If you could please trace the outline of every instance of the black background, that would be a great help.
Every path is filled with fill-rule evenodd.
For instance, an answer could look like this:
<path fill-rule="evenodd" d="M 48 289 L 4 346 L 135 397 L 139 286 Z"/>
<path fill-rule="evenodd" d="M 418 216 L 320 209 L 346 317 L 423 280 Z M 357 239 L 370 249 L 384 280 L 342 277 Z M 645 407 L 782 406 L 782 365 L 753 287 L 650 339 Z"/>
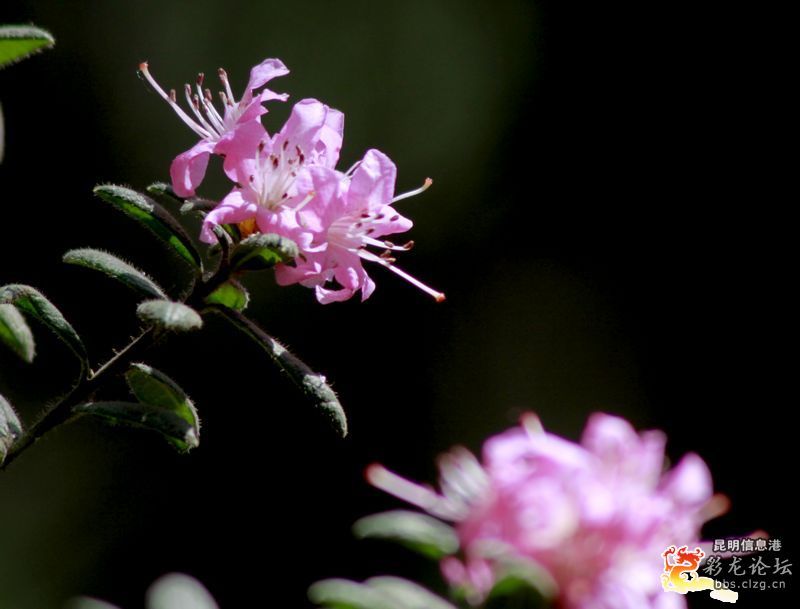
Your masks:
<path fill-rule="evenodd" d="M 348 527 L 359 516 L 398 504 L 365 485 L 362 468 L 375 460 L 415 479 L 434 480 L 434 455 L 458 442 L 478 451 L 482 439 L 515 423 L 520 411 L 535 410 L 549 429 L 576 439 L 588 412 L 620 412 L 640 427 L 666 430 L 672 459 L 694 450 L 709 462 L 717 489 L 732 498 L 733 512 L 706 527 L 706 537 L 744 534 L 759 528 L 784 540 L 786 558 L 795 554 L 788 530 L 794 474 L 794 308 L 788 299 L 795 281 L 786 132 L 783 16 L 733 3 L 525 2 L 203 2 L 7 2 L 0 9 L 1 22 L 33 22 L 54 32 L 57 48 L 0 73 L 0 92 L 6 124 L 6 159 L 0 167 L 0 281 L 35 284 L 60 306 L 100 362 L 137 330 L 134 298 L 122 288 L 59 262 L 62 251 L 83 245 L 113 249 L 175 290 L 182 272 L 152 237 L 90 196 L 93 184 L 107 181 L 140 187 L 166 178 L 170 159 L 192 143 L 191 135 L 134 74 L 144 58 L 163 85 L 174 86 L 224 64 L 239 90 L 249 67 L 267 56 L 280 56 L 294 72 L 272 88 L 322 99 L 347 115 L 343 167 L 374 146 L 387 152 L 400 167 L 399 191 L 415 188 L 429 174 L 436 185 L 422 196 L 400 205 L 414 219 L 417 248 L 399 264 L 449 295 L 442 306 L 377 268 L 378 292 L 367 302 L 321 307 L 303 287 L 278 289 L 268 274 L 249 277 L 252 316 L 333 380 L 351 419 L 351 437 L 339 441 L 247 341 L 213 320 L 201 334 L 175 338 L 147 359 L 182 383 L 199 405 L 204 424 L 201 446 L 188 457 L 175 455 L 157 438 L 85 422 L 54 432 L 0 476 L 0 608 L 53 608 L 72 595 L 85 592 L 133 608 L 150 582 L 167 571 L 191 572 L 208 586 L 222 606 L 303 606 L 306 586 L 319 578 L 399 572 L 436 586 L 436 569 L 392 547 L 352 540 Z M 0 352 L 0 391 L 14 401 L 25 421 L 67 386 L 75 367 L 63 349 L 38 328 L 39 357 L 31 368 Z M 740 604 L 789 605 L 790 591 L 742 593 Z M 221 196 L 225 184 L 211 179 L 203 194 Z M 278 125 L 289 110 L 275 107 L 269 125 Z"/>

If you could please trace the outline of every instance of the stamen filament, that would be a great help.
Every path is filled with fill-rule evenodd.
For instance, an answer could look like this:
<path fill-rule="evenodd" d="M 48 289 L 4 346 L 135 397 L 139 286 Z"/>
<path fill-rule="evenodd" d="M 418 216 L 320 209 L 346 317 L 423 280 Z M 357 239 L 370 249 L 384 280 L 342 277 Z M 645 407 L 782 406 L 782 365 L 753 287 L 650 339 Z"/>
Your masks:
<path fill-rule="evenodd" d="M 139 67 L 139 71 L 153 88 L 173 109 L 182 121 L 201 137 L 205 139 L 213 137 L 210 133 L 194 120 L 179 106 L 174 98 L 167 94 L 159 84 L 155 80 L 150 73 L 147 62 L 142 62 Z"/>
<path fill-rule="evenodd" d="M 429 188 L 433 184 L 433 180 L 430 178 L 426 178 L 422 186 L 417 189 L 404 193 L 393 198 L 392 203 L 412 197 L 420 194 Z"/>
<path fill-rule="evenodd" d="M 446 300 L 445 294 L 437 291 L 395 266 L 386 260 L 364 249 L 360 249 L 357 254 L 363 258 L 377 263 L 387 268 L 391 271 L 403 278 L 410 283 L 433 297 L 436 301 L 440 303 Z"/>
<path fill-rule="evenodd" d="M 226 71 L 222 67 L 218 71 L 219 77 L 225 89 L 228 99 L 231 103 L 231 104 L 235 103 L 235 97 L 232 92 Z"/>

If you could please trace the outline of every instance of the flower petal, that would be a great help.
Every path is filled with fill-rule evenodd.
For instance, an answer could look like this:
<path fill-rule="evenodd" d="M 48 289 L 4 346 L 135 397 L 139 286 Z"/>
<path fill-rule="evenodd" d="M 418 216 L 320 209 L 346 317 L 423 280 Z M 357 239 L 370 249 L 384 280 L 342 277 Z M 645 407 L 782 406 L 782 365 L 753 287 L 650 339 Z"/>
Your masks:
<path fill-rule="evenodd" d="M 663 491 L 681 506 L 700 509 L 713 495 L 713 487 L 711 474 L 706 464 L 699 455 L 692 453 L 687 453 L 676 466 L 665 475 L 662 486 Z"/>
<path fill-rule="evenodd" d="M 173 189 L 179 197 L 187 197 L 194 196 L 195 190 L 203 180 L 207 168 L 209 157 L 215 146 L 213 142 L 202 140 L 194 146 L 174 159 L 170 168 L 170 173 Z"/>
<path fill-rule="evenodd" d="M 348 192 L 348 198 L 359 201 L 367 208 L 374 209 L 391 203 L 394 193 L 396 174 L 396 166 L 385 154 L 375 149 L 370 149 L 365 155 L 358 167 L 353 174 Z"/>
<path fill-rule="evenodd" d="M 239 223 L 248 219 L 255 217 L 258 211 L 258 206 L 254 203 L 246 201 L 239 190 L 234 190 L 221 201 L 219 205 L 212 210 L 204 219 L 200 238 L 203 242 L 211 244 L 216 243 L 217 240 L 213 232 L 213 226 L 218 225 Z"/>

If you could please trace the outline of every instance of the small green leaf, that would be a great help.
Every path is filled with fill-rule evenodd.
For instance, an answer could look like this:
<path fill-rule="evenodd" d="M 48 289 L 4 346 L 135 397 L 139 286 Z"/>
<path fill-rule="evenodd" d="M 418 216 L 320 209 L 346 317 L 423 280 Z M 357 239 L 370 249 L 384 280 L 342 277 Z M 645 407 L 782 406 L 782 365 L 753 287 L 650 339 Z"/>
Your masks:
<path fill-rule="evenodd" d="M 2 163 L 4 157 L 5 141 L 5 130 L 3 113 L 2 109 L 2 105 L 0 103 L 0 163 Z"/>
<path fill-rule="evenodd" d="M 4 460 L 9 450 L 14 443 L 22 435 L 22 426 L 18 417 L 14 409 L 1 393 L 0 395 L 0 465 Z"/>
<path fill-rule="evenodd" d="M 151 586 L 147 593 L 147 609 L 219 609 L 213 598 L 201 583 L 195 579 L 186 575 L 173 573 L 162 577 Z"/>
<path fill-rule="evenodd" d="M 270 268 L 279 263 L 292 261 L 298 254 L 298 248 L 294 242 L 284 237 L 274 234 L 255 234 L 241 241 L 232 252 L 231 265 L 234 270 L 261 270 Z"/>
<path fill-rule="evenodd" d="M 80 597 L 70 600 L 64 609 L 120 609 L 116 606 L 100 600 L 87 597 Z"/>
<path fill-rule="evenodd" d="M 158 200 L 170 204 L 175 204 L 180 205 L 180 212 L 185 215 L 193 211 L 204 213 L 210 211 L 218 205 L 218 202 L 199 197 L 190 197 L 186 198 L 178 196 L 172 187 L 168 184 L 161 182 L 156 182 L 147 187 L 147 192 Z"/>
<path fill-rule="evenodd" d="M 439 559 L 457 552 L 459 548 L 459 542 L 458 537 L 452 527 L 433 517 L 416 512 L 401 510 L 396 510 L 364 517 L 357 521 L 353 527 L 355 535 L 359 538 L 378 538 L 396 541 L 431 558 Z"/>
<path fill-rule="evenodd" d="M 374 590 L 363 584 L 343 579 L 327 579 L 313 584 L 308 591 L 308 596 L 311 601 L 316 604 L 337 609 L 399 609 L 397 605 L 391 602 L 381 592 Z"/>
<path fill-rule="evenodd" d="M 153 325 L 163 329 L 178 332 L 185 332 L 200 329 L 203 324 L 202 319 L 198 313 L 190 307 L 184 304 L 165 300 L 149 300 L 140 304 L 137 309 L 137 314 L 141 320 L 149 325 Z"/>
<path fill-rule="evenodd" d="M 161 182 L 155 182 L 146 188 L 147 192 L 161 202 L 172 204 L 183 204 L 184 198 L 178 196 L 169 184 Z"/>
<path fill-rule="evenodd" d="M 397 609 L 457 609 L 454 605 L 431 592 L 418 584 L 402 578 L 389 576 L 371 578 L 364 583 L 374 590 L 378 591 L 394 602 Z"/>
<path fill-rule="evenodd" d="M 44 30 L 33 26 L 3 25 L 0 29 L 0 68 L 20 60 L 32 54 L 53 46 L 55 42 L 51 34 Z"/>
<path fill-rule="evenodd" d="M 179 210 L 182 215 L 186 215 L 192 212 L 197 212 L 202 215 L 204 215 L 214 209 L 219 204 L 210 200 L 199 198 L 190 198 L 183 202 Z"/>
<path fill-rule="evenodd" d="M 19 310 L 32 316 L 52 330 L 73 352 L 79 359 L 84 371 L 89 369 L 86 350 L 78 334 L 53 304 L 37 290 L 29 286 L 18 284 L 10 284 L 0 288 L 0 304 L 14 304 Z"/>
<path fill-rule="evenodd" d="M 207 304 L 216 304 L 239 311 L 243 311 L 247 306 L 249 302 L 249 295 L 246 289 L 238 282 L 234 280 L 230 280 L 221 285 L 208 296 L 205 300 Z"/>
<path fill-rule="evenodd" d="M 155 405 L 129 402 L 113 401 L 107 402 L 93 402 L 79 405 L 73 410 L 77 413 L 86 414 L 98 417 L 110 423 L 146 429 L 158 432 L 171 444 L 183 453 L 198 446 L 199 440 L 196 428 L 181 416 L 170 410 Z"/>
<path fill-rule="evenodd" d="M 4 343 L 27 363 L 31 363 L 35 355 L 35 342 L 31 331 L 24 318 L 14 305 L 10 304 L 0 304 L 0 341 Z"/>
<path fill-rule="evenodd" d="M 314 371 L 306 364 L 290 352 L 281 344 L 261 329 L 256 324 L 240 313 L 234 310 L 217 306 L 211 309 L 219 314 L 248 336 L 264 349 L 273 361 L 304 393 L 313 403 L 315 407 L 321 410 L 342 437 L 347 436 L 347 420 L 343 409 L 335 393 L 326 380 L 324 376 Z"/>
<path fill-rule="evenodd" d="M 186 261 L 196 268 L 202 268 L 201 259 L 189 236 L 178 222 L 161 206 L 149 197 L 128 188 L 107 184 L 94 187 L 94 191 L 99 197 L 139 222 L 170 246 L 171 250 L 177 253 L 179 257 Z"/>
<path fill-rule="evenodd" d="M 144 273 L 128 263 L 109 253 L 93 249 L 86 248 L 72 250 L 66 253 L 63 258 L 64 263 L 80 266 L 101 272 L 119 281 L 142 296 L 153 298 L 166 299 L 167 295 L 155 282 Z"/>
<path fill-rule="evenodd" d="M 195 428 L 197 436 L 199 437 L 200 421 L 197 411 L 193 403 L 177 383 L 161 372 L 143 363 L 133 363 L 125 376 L 130 389 L 138 400 L 143 403 L 161 407 L 175 412 Z"/>

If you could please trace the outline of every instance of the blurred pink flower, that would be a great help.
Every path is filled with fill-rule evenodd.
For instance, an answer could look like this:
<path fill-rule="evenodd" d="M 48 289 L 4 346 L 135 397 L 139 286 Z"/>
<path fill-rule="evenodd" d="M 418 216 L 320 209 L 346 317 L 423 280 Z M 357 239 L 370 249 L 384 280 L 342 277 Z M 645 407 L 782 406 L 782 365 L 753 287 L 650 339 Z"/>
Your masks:
<path fill-rule="evenodd" d="M 408 481 L 375 464 L 368 471 L 368 479 L 374 485 L 441 518 L 454 521 L 461 543 L 461 558 L 449 557 L 442 561 L 442 572 L 450 583 L 465 590 L 473 601 L 480 602 L 496 582 L 505 558 L 521 559 L 545 573 L 560 607 L 567 609 L 660 609 L 685 607 L 685 597 L 663 592 L 659 578 L 663 569 L 662 551 L 671 544 L 697 546 L 702 523 L 718 514 L 725 501 L 712 495 L 711 475 L 701 457 L 688 453 L 672 470 L 663 471 L 665 436 L 656 430 L 638 434 L 625 419 L 596 413 L 589 420 L 579 445 L 544 431 L 534 415 L 526 415 L 521 426 L 489 439 L 484 445 L 482 464 L 462 448 L 440 457 L 441 493 Z"/>
<path fill-rule="evenodd" d="M 368 299 L 376 286 L 363 267 L 362 261 L 367 260 L 384 266 L 440 301 L 444 299 L 444 295 L 397 268 L 391 255 L 395 251 L 406 251 L 412 247 L 413 241 L 400 246 L 385 240 L 386 236 L 407 231 L 411 228 L 412 222 L 398 213 L 392 206 L 393 202 L 424 190 L 430 183 L 429 179 L 421 189 L 398 197 L 394 196 L 396 166 L 386 155 L 374 149 L 368 151 L 349 176 L 321 165 L 310 168 L 297 178 L 298 191 L 315 193 L 308 203 L 298 208 L 297 219 L 300 226 L 311 231 L 312 242 L 301 247 L 305 255 L 293 265 L 279 265 L 276 270 L 277 282 L 282 285 L 297 283 L 314 288 L 319 302 L 325 304 L 349 299 L 360 289 L 362 301 Z M 379 255 L 370 251 L 370 247 L 384 251 Z M 336 287 L 328 287 L 331 282 L 336 282 Z"/>
<path fill-rule="evenodd" d="M 185 85 L 185 97 L 194 119 L 178 105 L 174 89 L 168 95 L 150 74 L 147 61 L 139 65 L 140 72 L 162 98 L 166 100 L 178 115 L 201 139 L 197 144 L 174 159 L 170 169 L 173 188 L 180 197 L 192 197 L 204 177 L 211 153 L 226 156 L 234 145 L 238 129 L 256 122 L 260 127 L 259 117 L 268 111 L 261 104 L 271 100 L 285 101 L 289 95 L 276 93 L 266 88 L 255 96 L 254 90 L 262 87 L 274 78 L 288 74 L 286 66 L 279 59 L 267 59 L 251 69 L 250 77 L 241 100 L 235 101 L 226 72 L 221 68 L 218 73 L 224 89 L 219 94 L 223 107 L 222 114 L 215 108 L 210 90 L 203 89 L 204 75 L 198 75 L 194 94 L 190 85 Z"/>

